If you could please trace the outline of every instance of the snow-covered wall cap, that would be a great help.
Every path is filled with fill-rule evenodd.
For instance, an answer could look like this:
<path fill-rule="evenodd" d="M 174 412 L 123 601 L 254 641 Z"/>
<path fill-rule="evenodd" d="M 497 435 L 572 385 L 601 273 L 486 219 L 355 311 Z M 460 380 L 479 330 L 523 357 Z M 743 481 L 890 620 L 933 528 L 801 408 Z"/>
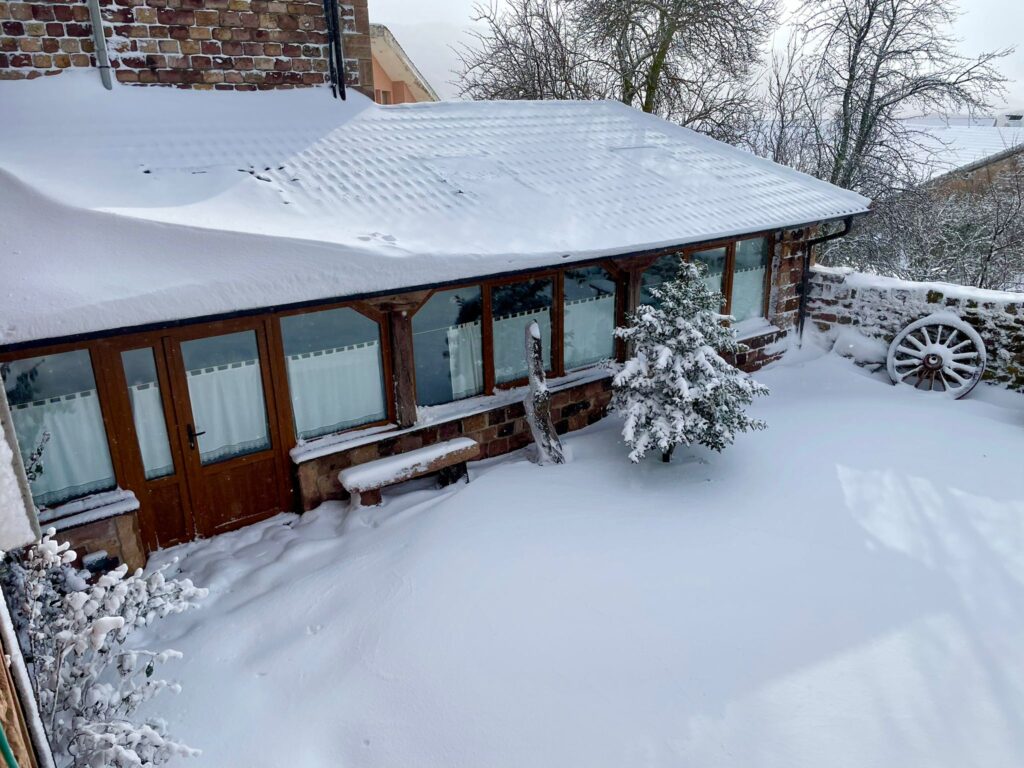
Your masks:
<path fill-rule="evenodd" d="M 67 72 L 56 78 L 0 83 L 0 99 L 9 118 L 0 122 L 0 198 L 0 206 L 17 202 L 17 231 L 0 231 L 0 268 L 9 276 L 28 263 L 48 277 L 42 286 L 20 279 L 8 291 L 27 300 L 0 321 L 0 344 L 273 305 L 421 285 L 823 221 L 866 212 L 869 200 L 615 102 L 448 102 L 380 107 L 354 92 L 344 104 L 318 88 L 248 93 L 124 87 L 106 93 L 89 73 Z M 31 307 L 33 300 L 51 306 L 54 315 L 45 322 Z M 205 239 L 195 228 L 218 231 L 221 240 Z M 93 308 L 88 318 L 67 306 Z M 108 309 L 117 303 L 119 321 Z"/>

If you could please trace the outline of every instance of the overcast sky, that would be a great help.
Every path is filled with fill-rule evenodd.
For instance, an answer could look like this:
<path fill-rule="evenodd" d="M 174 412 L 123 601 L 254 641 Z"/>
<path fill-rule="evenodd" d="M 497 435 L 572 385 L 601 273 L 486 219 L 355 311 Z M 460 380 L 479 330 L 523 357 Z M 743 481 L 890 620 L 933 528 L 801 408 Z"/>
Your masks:
<path fill-rule="evenodd" d="M 469 25 L 474 0 L 369 0 L 371 21 L 388 25 L 421 71 L 443 98 L 453 98 L 457 90 L 448 82 L 456 77 L 450 72 L 457 65 L 451 47 L 466 39 L 465 33 Z M 971 0 L 962 4 L 964 12 L 955 31 L 963 38 L 962 51 L 969 54 L 1016 45 L 1018 51 L 1003 62 L 1003 71 L 1017 82 L 1010 83 L 1009 107 L 1024 108 L 1024 2 L 1020 0 Z M 791 7 L 795 0 L 783 0 Z"/>

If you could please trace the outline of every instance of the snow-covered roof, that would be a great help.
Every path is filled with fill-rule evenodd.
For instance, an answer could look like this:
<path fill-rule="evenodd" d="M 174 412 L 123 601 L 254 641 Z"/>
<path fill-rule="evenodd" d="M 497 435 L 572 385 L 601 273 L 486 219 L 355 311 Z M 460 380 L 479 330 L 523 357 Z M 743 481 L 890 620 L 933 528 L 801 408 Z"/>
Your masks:
<path fill-rule="evenodd" d="M 6 119 L 0 122 L 0 266 L 6 278 L 0 333 L 1 344 L 424 285 L 809 223 L 864 212 L 868 200 L 615 102 L 451 102 L 379 107 L 355 92 L 341 103 L 321 88 L 253 93 L 211 92 L 119 86 L 104 92 L 94 72 L 68 72 L 54 78 L 0 83 Z"/>
<path fill-rule="evenodd" d="M 983 161 L 1024 145 L 1024 127 L 998 127 L 991 125 L 937 125 L 930 122 L 911 121 L 906 125 L 914 131 L 913 140 L 917 146 L 913 152 L 919 164 L 918 172 L 923 179 L 930 179 Z"/>

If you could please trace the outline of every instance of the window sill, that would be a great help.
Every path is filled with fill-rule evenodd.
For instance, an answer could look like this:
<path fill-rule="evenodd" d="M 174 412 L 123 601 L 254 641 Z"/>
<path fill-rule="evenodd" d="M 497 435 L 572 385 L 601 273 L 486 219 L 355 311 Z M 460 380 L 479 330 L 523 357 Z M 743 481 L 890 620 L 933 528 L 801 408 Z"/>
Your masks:
<path fill-rule="evenodd" d="M 326 436 L 301 443 L 290 451 L 291 460 L 298 465 L 316 459 L 349 450 L 384 439 L 389 439 L 418 431 L 425 428 L 470 417 L 521 401 L 527 390 L 527 385 L 498 391 L 493 395 L 482 395 L 435 406 L 419 407 L 416 425 L 401 429 L 394 425 L 388 425 Z M 548 380 L 548 389 L 553 393 L 573 387 L 607 378 L 613 375 L 613 371 L 601 364 L 570 373 L 560 378 Z"/>
<path fill-rule="evenodd" d="M 57 506 L 39 510 L 39 523 L 42 528 L 54 527 L 58 532 L 135 511 L 139 509 L 138 499 L 132 491 L 118 488 L 73 500 Z"/>
<path fill-rule="evenodd" d="M 782 330 L 763 317 L 758 318 L 751 318 L 734 324 L 733 327 L 737 334 L 737 340 L 740 341 L 781 331 Z"/>

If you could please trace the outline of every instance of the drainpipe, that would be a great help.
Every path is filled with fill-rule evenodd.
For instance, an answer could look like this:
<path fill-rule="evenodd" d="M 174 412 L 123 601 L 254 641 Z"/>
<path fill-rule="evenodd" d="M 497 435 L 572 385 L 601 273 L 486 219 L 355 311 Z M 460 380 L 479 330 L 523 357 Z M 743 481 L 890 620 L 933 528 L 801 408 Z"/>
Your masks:
<path fill-rule="evenodd" d="M 99 4 L 99 0 L 88 0 L 88 4 L 95 51 L 103 85 L 108 90 L 112 90 L 111 70 L 106 44 Z"/>
<path fill-rule="evenodd" d="M 849 216 L 843 219 L 843 228 L 839 231 L 807 240 L 804 244 L 805 248 L 803 259 L 803 265 L 801 287 L 801 298 L 799 310 L 798 329 L 800 344 L 802 345 L 807 312 L 807 301 L 809 288 L 811 255 L 814 246 L 842 237 L 850 232 L 854 216 Z"/>

